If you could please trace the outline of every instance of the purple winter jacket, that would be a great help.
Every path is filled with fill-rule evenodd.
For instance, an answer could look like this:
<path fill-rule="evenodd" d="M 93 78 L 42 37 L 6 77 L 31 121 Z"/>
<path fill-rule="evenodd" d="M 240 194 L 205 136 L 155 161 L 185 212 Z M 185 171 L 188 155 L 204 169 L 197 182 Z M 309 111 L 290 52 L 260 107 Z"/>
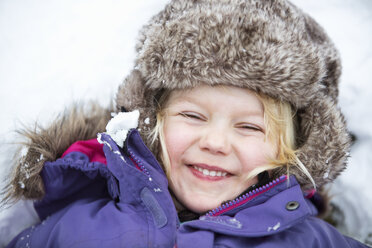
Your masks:
<path fill-rule="evenodd" d="M 221 206 L 196 220 L 183 223 L 179 223 L 176 210 L 169 192 L 166 176 L 155 158 L 142 141 L 137 130 L 132 130 L 128 136 L 123 149 L 119 148 L 108 134 L 101 134 L 104 154 L 107 164 L 101 159 L 94 159 L 94 149 L 88 148 L 69 152 L 62 158 L 45 164 L 41 174 L 45 185 L 46 194 L 42 200 L 34 203 L 42 223 L 22 231 L 7 247 L 101 247 L 176 247 L 180 248 L 189 247 L 352 247 L 367 247 L 353 239 L 343 236 L 334 228 L 322 220 L 315 217 L 317 210 L 311 202 L 304 197 L 300 187 L 293 176 L 288 179 L 284 176 L 262 187 Z"/>

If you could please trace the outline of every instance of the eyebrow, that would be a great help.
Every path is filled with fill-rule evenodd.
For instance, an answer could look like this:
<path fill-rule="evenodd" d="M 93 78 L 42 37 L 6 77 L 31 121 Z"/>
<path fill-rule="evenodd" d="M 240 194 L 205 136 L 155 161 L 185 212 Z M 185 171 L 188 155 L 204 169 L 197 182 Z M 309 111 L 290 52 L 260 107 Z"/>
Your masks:
<path fill-rule="evenodd" d="M 175 102 L 175 104 L 185 102 L 196 105 L 200 105 L 202 106 L 206 103 L 202 103 L 204 102 L 198 98 L 195 97 L 195 98 L 187 96 L 184 96 L 180 95 Z M 262 107 L 262 111 L 258 111 L 254 110 L 254 111 L 244 108 L 241 112 L 240 110 L 240 115 L 244 116 L 244 115 L 264 117 L 264 110 Z"/>
<path fill-rule="evenodd" d="M 178 95 L 180 96 L 176 96 L 174 102 L 175 103 L 183 102 L 184 101 L 188 102 L 192 104 L 202 104 L 202 102 L 197 98 L 193 98 L 188 96 L 184 96 L 182 93 L 184 92 L 182 92 Z"/>

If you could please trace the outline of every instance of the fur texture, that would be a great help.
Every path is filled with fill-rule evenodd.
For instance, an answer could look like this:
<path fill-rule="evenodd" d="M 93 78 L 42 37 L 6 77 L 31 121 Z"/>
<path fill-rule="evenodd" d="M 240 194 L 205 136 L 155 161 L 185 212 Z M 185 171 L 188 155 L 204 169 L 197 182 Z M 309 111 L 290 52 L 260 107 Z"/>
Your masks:
<path fill-rule="evenodd" d="M 27 139 L 22 145 L 23 150 L 27 150 L 27 154 L 19 150 L 14 160 L 14 170 L 10 180 L 4 191 L 5 195 L 3 200 L 3 204 L 7 203 L 11 203 L 23 197 L 27 199 L 41 199 L 44 195 L 44 188 L 41 176 L 39 174 L 44 166 L 45 161 L 53 161 L 60 157 L 73 142 L 80 140 L 85 140 L 95 138 L 98 132 L 104 132 L 107 123 L 111 117 L 110 112 L 110 108 L 105 109 L 91 102 L 88 109 L 80 105 L 75 105 L 66 111 L 50 124 L 48 128 L 44 128 L 36 123 L 34 129 L 27 129 L 18 132 Z"/>
<path fill-rule="evenodd" d="M 232 85 L 250 89 L 290 103 L 297 111 L 298 127 L 297 138 L 299 158 L 309 171 L 318 187 L 335 179 L 345 167 L 350 144 L 350 140 L 343 115 L 337 107 L 338 85 L 341 68 L 339 55 L 333 44 L 320 26 L 310 17 L 286 0 L 173 0 L 140 31 L 140 37 L 136 47 L 138 54 L 135 68 L 120 87 L 117 96 L 117 111 L 140 109 L 140 127 L 145 143 L 150 144 L 149 134 L 156 122 L 157 99 L 164 90 L 183 89 L 195 86 L 202 83 L 210 85 Z M 295 174 L 304 189 L 313 187 L 307 177 L 293 166 L 290 173 Z M 286 173 L 285 169 L 278 169 L 275 174 Z M 151 122 L 145 121 L 148 117 Z M 157 150 L 152 150 L 157 155 Z"/>
<path fill-rule="evenodd" d="M 140 111 L 139 129 L 146 144 L 150 147 L 150 134 L 156 122 L 157 101 L 164 91 L 193 87 L 202 83 L 212 85 L 224 84 L 247 88 L 289 102 L 297 111 L 298 129 L 297 133 L 298 153 L 299 158 L 312 175 L 318 187 L 335 179 L 346 166 L 350 142 L 344 118 L 337 106 L 338 84 L 341 68 L 338 52 L 321 27 L 311 18 L 287 1 L 281 0 L 173 0 L 141 30 L 139 40 L 136 47 L 138 54 L 135 68 L 119 88 L 116 98 L 117 111 L 131 111 L 136 109 Z M 21 156 L 21 152 L 17 153 L 13 174 L 6 188 L 3 203 L 21 198 L 36 199 L 44 195 L 43 183 L 39 174 L 45 162 L 57 159 L 74 141 L 95 138 L 98 132 L 103 132 L 110 117 L 111 108 L 106 109 L 92 104 L 90 109 L 85 109 L 81 106 L 74 106 L 58 118 L 46 129 L 36 124 L 34 129 L 20 132 L 29 140 L 23 144 L 29 150 L 25 156 Z M 313 187 L 307 177 L 293 166 L 290 173 L 295 174 L 304 189 Z M 274 171 L 276 175 L 286 173 L 285 168 Z M 154 154 L 158 155 L 157 144 L 151 147 Z"/>

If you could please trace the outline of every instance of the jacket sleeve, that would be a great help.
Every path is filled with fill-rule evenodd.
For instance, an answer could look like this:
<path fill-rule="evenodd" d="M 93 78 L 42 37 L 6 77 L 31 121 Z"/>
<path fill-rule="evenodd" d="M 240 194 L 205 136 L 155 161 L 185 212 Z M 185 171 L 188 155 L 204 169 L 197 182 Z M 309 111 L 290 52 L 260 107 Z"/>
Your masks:
<path fill-rule="evenodd" d="M 40 219 L 43 220 L 52 214 L 72 203 L 80 199 L 108 197 L 105 180 L 109 181 L 114 180 L 108 171 L 106 165 L 106 160 L 102 150 L 103 145 L 99 144 L 95 138 L 87 141 L 78 141 L 72 144 L 64 153 L 62 157 L 53 162 L 46 162 L 40 174 L 42 178 L 45 190 L 45 195 L 41 200 L 35 201 L 34 205 Z"/>
<path fill-rule="evenodd" d="M 45 185 L 46 193 L 43 199 L 35 203 L 35 207 L 43 222 L 26 230 L 10 243 L 8 247 L 59 247 L 172 247 L 174 242 L 174 234 L 176 230 L 175 221 L 170 221 L 167 215 L 155 208 L 160 205 L 146 184 L 148 178 L 134 166 L 130 159 L 120 152 L 111 140 L 110 144 L 103 146 L 97 143 L 84 142 L 71 147 L 62 158 L 46 163 L 42 172 L 42 177 Z M 104 158 L 97 153 L 103 154 L 103 150 L 105 154 Z M 163 192 L 168 189 L 162 188 Z M 92 149 L 97 151 L 91 153 Z M 105 159 L 107 164 L 103 163 Z"/>

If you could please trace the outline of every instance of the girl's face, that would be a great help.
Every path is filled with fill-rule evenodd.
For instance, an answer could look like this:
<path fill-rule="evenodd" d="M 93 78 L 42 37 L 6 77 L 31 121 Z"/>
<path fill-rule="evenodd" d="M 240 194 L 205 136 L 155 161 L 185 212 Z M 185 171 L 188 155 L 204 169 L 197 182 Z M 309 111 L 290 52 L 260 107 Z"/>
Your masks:
<path fill-rule="evenodd" d="M 170 187 L 179 201 L 186 207 L 194 212 L 201 213 L 219 206 L 224 201 L 233 199 L 258 181 L 255 177 L 247 180 L 248 175 L 253 169 L 267 164 L 268 158 L 276 158 L 276 148 L 265 136 L 264 113 L 263 106 L 255 94 L 245 89 L 229 86 L 220 86 L 214 87 L 202 85 L 187 91 L 175 91 L 171 93 L 167 103 L 167 113 L 164 124 L 164 137 L 170 161 Z"/>

